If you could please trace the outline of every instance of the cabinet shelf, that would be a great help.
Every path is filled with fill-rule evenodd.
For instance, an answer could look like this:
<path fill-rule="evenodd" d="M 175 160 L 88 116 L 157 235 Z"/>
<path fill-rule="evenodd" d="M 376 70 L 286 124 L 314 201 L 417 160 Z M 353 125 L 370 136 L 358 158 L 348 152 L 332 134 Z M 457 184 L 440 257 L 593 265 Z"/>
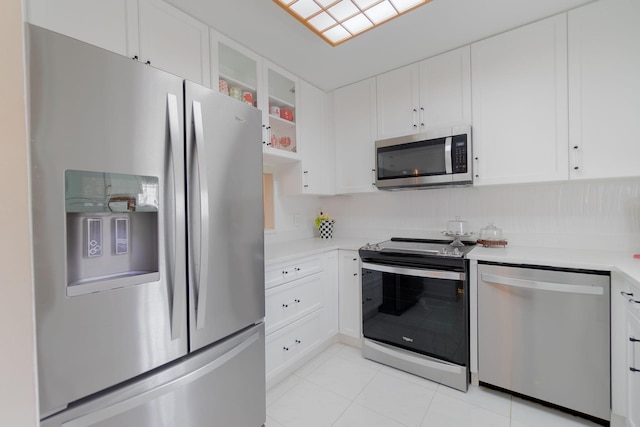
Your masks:
<path fill-rule="evenodd" d="M 299 153 L 278 149 L 267 146 L 268 147 L 264 147 L 263 154 L 263 163 L 269 165 L 275 166 L 299 162 L 301 158 Z"/>
<path fill-rule="evenodd" d="M 236 79 L 228 75 L 221 72 L 220 71 L 219 78 L 220 80 L 224 80 L 228 83 L 229 88 L 233 86 L 239 87 L 244 91 L 250 91 L 255 93 L 257 91 L 256 87 L 251 85 L 247 83 Z"/>
<path fill-rule="evenodd" d="M 285 107 L 286 108 L 291 109 L 295 109 L 295 105 L 290 102 L 284 100 L 280 98 L 270 95 L 269 98 L 269 105 L 272 106 L 277 106 L 281 108 Z"/>

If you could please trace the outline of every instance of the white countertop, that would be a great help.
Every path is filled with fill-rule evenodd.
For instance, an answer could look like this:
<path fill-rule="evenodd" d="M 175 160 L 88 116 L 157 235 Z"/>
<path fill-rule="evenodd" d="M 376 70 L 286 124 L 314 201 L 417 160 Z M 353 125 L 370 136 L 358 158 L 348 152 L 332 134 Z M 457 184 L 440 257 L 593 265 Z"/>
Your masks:
<path fill-rule="evenodd" d="M 312 238 L 289 241 L 267 244 L 265 246 L 265 263 L 269 263 L 282 262 L 301 257 L 338 249 L 353 250 L 357 250 L 369 242 L 366 238 L 342 238 L 322 239 L 317 237 Z"/>
<path fill-rule="evenodd" d="M 609 271 L 615 271 L 623 274 L 640 284 L 640 259 L 634 259 L 632 252 L 576 249 L 508 246 L 504 248 L 488 248 L 477 246 L 468 255 L 468 259 L 475 260 L 516 264 L 539 265 L 557 267 Z M 335 238 L 329 239 L 311 238 L 273 243 L 265 245 L 265 263 L 282 262 L 301 257 L 338 249 L 357 250 L 372 239 L 362 238 Z"/>
<path fill-rule="evenodd" d="M 477 246 L 468 255 L 469 259 L 475 260 L 516 264 L 541 265 L 546 266 L 607 271 L 616 271 L 626 275 L 633 280 L 640 283 L 640 259 L 634 259 L 632 252 L 553 248 L 531 247 L 520 247 L 488 248 Z"/>

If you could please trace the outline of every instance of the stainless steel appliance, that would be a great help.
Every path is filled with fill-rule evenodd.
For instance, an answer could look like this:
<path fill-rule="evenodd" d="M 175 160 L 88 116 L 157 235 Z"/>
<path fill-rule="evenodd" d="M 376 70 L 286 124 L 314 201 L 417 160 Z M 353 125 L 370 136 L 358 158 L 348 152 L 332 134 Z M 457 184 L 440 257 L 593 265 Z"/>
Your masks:
<path fill-rule="evenodd" d="M 265 422 L 264 313 L 261 111 L 195 84 L 140 63 L 31 25 L 27 27 L 29 72 L 30 150 L 39 397 L 41 426 L 155 426 L 260 426 Z"/>
<path fill-rule="evenodd" d="M 465 256 L 473 246 L 452 246 L 446 241 L 396 238 L 387 241 L 362 247 L 359 251 L 362 262 L 362 286 L 363 356 L 463 391 L 467 391 L 469 379 L 469 318 L 468 295 L 468 261 Z"/>
<path fill-rule="evenodd" d="M 470 127 L 446 128 L 446 129 L 376 141 L 375 145 L 376 165 L 376 186 L 381 190 L 393 190 L 412 189 L 425 187 L 458 186 L 471 185 L 473 181 L 472 168 L 472 155 L 471 132 Z"/>
<path fill-rule="evenodd" d="M 482 263 L 478 265 L 478 326 L 479 378 L 480 382 L 563 407 L 602 420 L 610 420 L 610 278 L 608 272 L 603 272 L 524 266 L 499 265 Z"/>

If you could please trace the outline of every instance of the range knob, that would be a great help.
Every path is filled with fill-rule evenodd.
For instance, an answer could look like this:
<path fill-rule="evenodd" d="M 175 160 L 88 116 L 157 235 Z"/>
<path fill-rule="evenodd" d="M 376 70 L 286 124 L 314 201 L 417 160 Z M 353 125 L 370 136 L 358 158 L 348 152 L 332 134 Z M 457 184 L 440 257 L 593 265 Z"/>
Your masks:
<path fill-rule="evenodd" d="M 442 255 L 449 255 L 449 253 L 447 249 L 447 247 L 444 247 L 438 252 Z"/>
<path fill-rule="evenodd" d="M 459 250 L 456 246 L 453 250 L 452 254 L 455 256 L 460 256 L 461 254 L 460 250 Z"/>

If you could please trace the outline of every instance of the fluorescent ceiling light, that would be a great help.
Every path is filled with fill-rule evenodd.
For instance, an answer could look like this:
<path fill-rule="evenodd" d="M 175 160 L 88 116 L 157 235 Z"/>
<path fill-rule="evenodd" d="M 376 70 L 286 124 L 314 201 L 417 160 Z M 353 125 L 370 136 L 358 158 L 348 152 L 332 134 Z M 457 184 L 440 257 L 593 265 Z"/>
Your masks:
<path fill-rule="evenodd" d="M 431 1 L 432 0 L 272 0 L 277 4 L 334 47 L 355 36 L 371 29 L 393 18 L 397 17 Z"/>

